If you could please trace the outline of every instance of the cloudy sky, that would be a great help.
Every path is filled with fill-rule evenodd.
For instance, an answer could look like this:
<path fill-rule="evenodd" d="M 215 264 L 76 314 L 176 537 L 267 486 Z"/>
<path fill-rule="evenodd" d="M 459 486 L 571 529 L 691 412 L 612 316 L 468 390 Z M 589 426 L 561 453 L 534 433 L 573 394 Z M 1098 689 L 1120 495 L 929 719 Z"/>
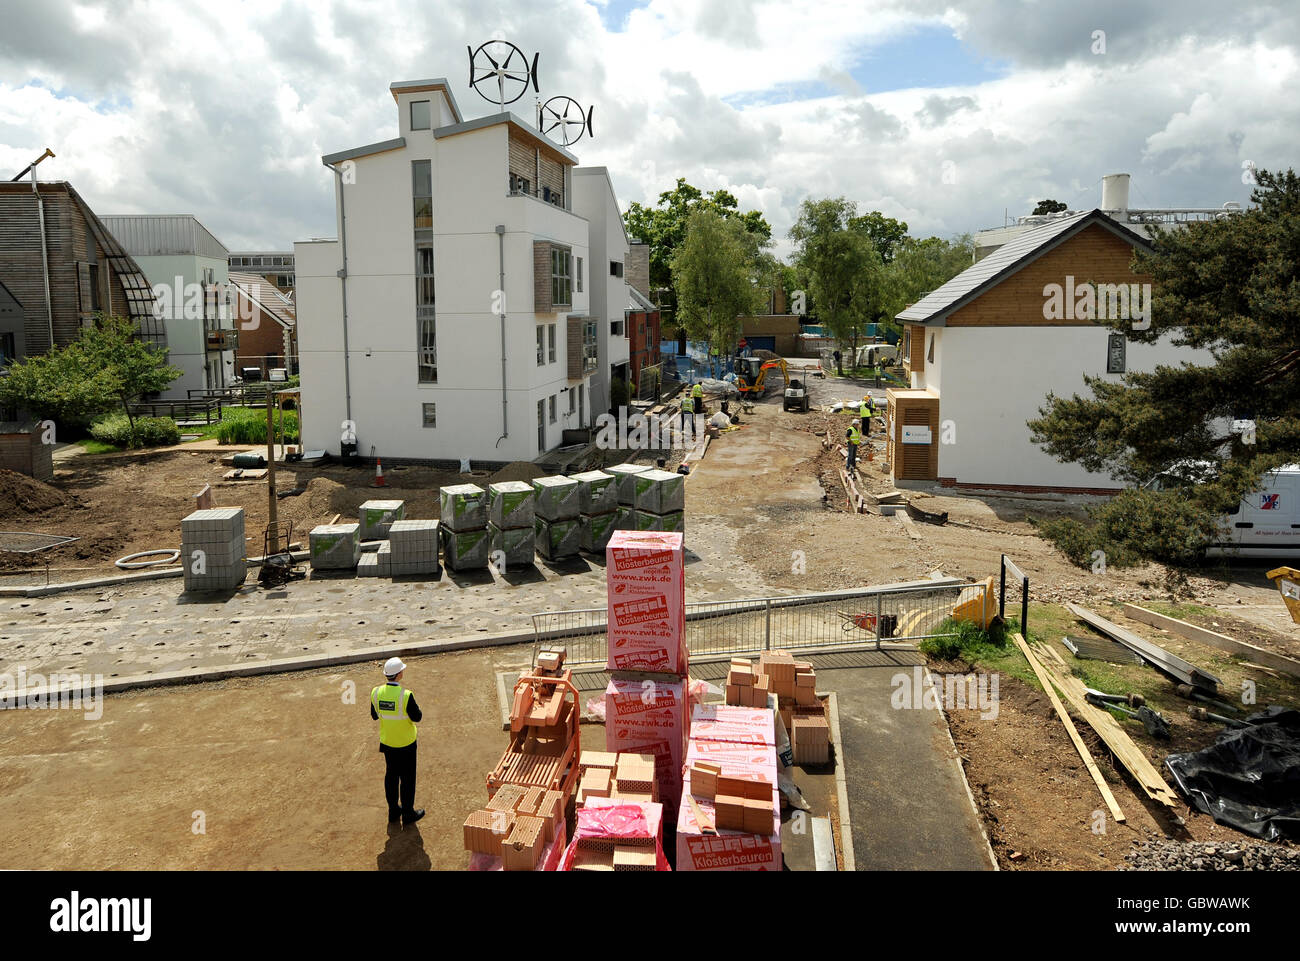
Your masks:
<path fill-rule="evenodd" d="M 804 198 L 840 195 L 906 221 L 915 235 L 946 235 L 1000 224 L 1048 196 L 1082 209 L 1098 205 L 1102 174 L 1130 172 L 1133 207 L 1210 206 L 1249 199 L 1243 164 L 1273 169 L 1300 165 L 1300 3 L 1214 0 L 960 0 L 538 0 L 340 0 L 336 2 L 94 2 L 0 0 L 0 177 L 12 177 L 48 145 L 58 156 L 39 167 L 42 179 L 69 179 L 99 213 L 193 213 L 232 249 L 288 249 L 293 241 L 335 233 L 331 185 L 320 155 L 396 136 L 397 117 L 389 82 L 446 76 L 467 119 L 495 111 L 469 87 L 466 46 L 501 36 L 540 56 L 542 95 L 566 94 L 594 107 L 595 138 L 574 148 L 582 163 L 609 167 L 621 202 L 651 202 L 679 176 L 704 189 L 724 186 L 767 217 L 782 240 Z"/>

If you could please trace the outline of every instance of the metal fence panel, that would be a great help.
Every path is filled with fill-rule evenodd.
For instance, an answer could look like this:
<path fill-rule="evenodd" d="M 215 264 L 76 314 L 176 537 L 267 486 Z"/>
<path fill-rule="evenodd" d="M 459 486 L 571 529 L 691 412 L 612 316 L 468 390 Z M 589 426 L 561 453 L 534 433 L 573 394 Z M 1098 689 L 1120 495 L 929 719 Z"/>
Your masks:
<path fill-rule="evenodd" d="M 830 593 L 687 603 L 685 612 L 687 645 L 692 661 L 709 661 L 779 649 L 804 652 L 857 650 L 870 647 L 880 649 L 881 643 L 915 643 L 928 638 L 956 635 L 956 631 L 949 622 L 953 607 L 983 591 L 983 584 L 947 582 L 939 584 Z M 566 664 L 579 667 L 607 664 L 605 608 L 534 614 L 534 654 L 545 644 L 561 642 L 567 651 Z"/>

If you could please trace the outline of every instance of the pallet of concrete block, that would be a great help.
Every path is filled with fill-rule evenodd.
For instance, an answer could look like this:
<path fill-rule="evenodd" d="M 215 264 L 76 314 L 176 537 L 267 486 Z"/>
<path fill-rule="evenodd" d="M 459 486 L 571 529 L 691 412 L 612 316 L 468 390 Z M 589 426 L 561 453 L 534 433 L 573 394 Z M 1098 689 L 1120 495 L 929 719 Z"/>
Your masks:
<path fill-rule="evenodd" d="M 689 794 L 695 803 L 682 803 L 677 824 L 677 871 L 728 871 L 781 870 L 782 863 L 776 748 L 769 744 L 747 744 L 691 738 L 685 763 L 683 794 Z"/>
<path fill-rule="evenodd" d="M 475 570 L 487 568 L 489 563 L 491 548 L 490 532 L 487 527 L 470 530 L 455 531 L 445 527 L 440 527 L 440 535 L 443 559 L 449 569 L 457 571 Z"/>
<path fill-rule="evenodd" d="M 830 763 L 830 732 L 828 720 L 824 713 L 796 713 L 792 718 L 791 743 L 794 763 L 801 765 L 824 765 Z"/>
<path fill-rule="evenodd" d="M 583 513 L 579 518 L 580 550 L 590 553 L 603 553 L 612 535 L 617 528 L 618 512 L 617 508 L 609 513 L 591 515 Z"/>
<path fill-rule="evenodd" d="M 536 494 L 535 511 L 537 517 L 549 521 L 576 520 L 580 514 L 580 484 L 572 478 L 564 476 L 544 476 L 533 479 L 532 486 Z"/>
<path fill-rule="evenodd" d="M 630 525 L 628 529 L 640 531 L 679 533 L 684 535 L 684 512 L 678 511 L 666 514 L 657 514 L 634 508 L 631 512 Z"/>
<path fill-rule="evenodd" d="M 182 520 L 182 545 L 180 561 L 183 567 L 184 587 L 185 591 L 218 591 L 231 590 L 243 584 L 246 576 L 246 544 L 243 508 L 212 508 L 195 511 Z"/>
<path fill-rule="evenodd" d="M 634 506 L 635 498 L 635 478 L 651 469 L 646 465 L 639 465 L 628 463 L 613 465 L 603 471 L 615 478 L 617 504 L 621 506 L 630 508 Z"/>
<path fill-rule="evenodd" d="M 578 483 L 579 513 L 583 515 L 602 515 L 614 512 L 618 506 L 618 485 L 614 475 L 600 470 L 586 472 L 570 475 L 570 479 Z"/>
<path fill-rule="evenodd" d="M 488 528 L 489 549 L 490 553 L 489 560 L 492 565 L 504 564 L 506 568 L 526 567 L 534 564 L 536 546 L 536 534 L 534 526 L 531 522 L 527 528 L 512 528 L 502 529 L 490 523 Z"/>
<path fill-rule="evenodd" d="M 508 481 L 490 484 L 488 490 L 488 523 L 501 530 L 514 529 L 532 529 L 534 523 L 536 491 L 531 483 L 519 481 Z"/>
<path fill-rule="evenodd" d="M 439 573 L 439 537 L 440 521 L 404 519 L 391 524 L 388 537 L 388 551 L 384 552 L 381 544 L 380 567 L 384 566 L 382 553 L 388 554 L 387 566 L 392 577 L 435 574 Z"/>
<path fill-rule="evenodd" d="M 404 500 L 369 500 L 361 504 L 359 512 L 360 537 L 362 541 L 377 541 L 385 539 L 393 522 L 404 519 Z"/>
<path fill-rule="evenodd" d="M 585 750 L 580 755 L 579 789 L 576 803 L 581 806 L 593 798 L 614 798 L 636 803 L 659 801 L 658 772 L 655 755 L 649 754 Z"/>
<path fill-rule="evenodd" d="M 641 512 L 657 515 L 665 515 L 684 511 L 685 475 L 654 469 L 640 472 L 632 478 L 633 490 L 633 507 Z"/>
<path fill-rule="evenodd" d="M 360 535 L 360 525 L 356 523 L 319 525 L 311 530 L 309 537 L 310 564 L 313 570 L 355 570 L 361 558 Z"/>
<path fill-rule="evenodd" d="M 488 520 L 487 510 L 488 504 L 487 492 L 473 484 L 445 486 L 439 488 L 440 515 L 440 524 L 443 529 L 458 531 L 468 531 L 486 528 Z"/>
<path fill-rule="evenodd" d="M 765 708 L 768 703 L 768 677 L 759 675 L 755 670 L 751 659 L 732 657 L 724 689 L 726 705 L 753 708 Z"/>
<path fill-rule="evenodd" d="M 539 515 L 534 520 L 534 541 L 536 553 L 549 560 L 559 560 L 577 555 L 581 547 L 581 526 L 578 517 L 560 520 L 550 520 Z"/>

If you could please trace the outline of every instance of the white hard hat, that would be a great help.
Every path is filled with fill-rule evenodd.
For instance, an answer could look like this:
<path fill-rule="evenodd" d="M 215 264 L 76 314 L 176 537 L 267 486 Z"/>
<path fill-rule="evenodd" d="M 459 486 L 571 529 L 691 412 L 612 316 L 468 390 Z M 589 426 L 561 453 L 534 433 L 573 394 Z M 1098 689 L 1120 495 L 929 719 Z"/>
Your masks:
<path fill-rule="evenodd" d="M 406 666 L 399 657 L 394 656 L 386 661 L 383 670 L 385 676 L 390 678 L 394 677 L 405 670 Z"/>

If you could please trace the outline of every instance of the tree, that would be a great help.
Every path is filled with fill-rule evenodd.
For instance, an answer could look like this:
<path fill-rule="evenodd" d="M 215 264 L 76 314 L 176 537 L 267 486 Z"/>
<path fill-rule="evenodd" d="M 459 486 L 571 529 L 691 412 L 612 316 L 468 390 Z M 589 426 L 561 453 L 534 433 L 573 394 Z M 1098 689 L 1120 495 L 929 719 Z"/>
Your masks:
<path fill-rule="evenodd" d="M 690 214 L 684 239 L 674 252 L 671 264 L 678 318 L 690 338 L 706 342 L 710 356 L 725 344 L 729 351 L 739 332 L 739 317 L 756 312 L 765 294 L 758 282 L 774 262 L 763 253 L 763 241 L 735 218 L 728 218 L 710 209 L 698 209 Z"/>
<path fill-rule="evenodd" d="M 686 182 L 684 178 L 678 178 L 674 189 L 660 193 L 656 207 L 649 207 L 633 202 L 623 216 L 627 232 L 650 245 L 650 283 L 652 288 L 674 291 L 672 264 L 674 254 L 685 238 L 690 215 L 697 210 L 709 209 L 727 219 L 735 219 L 762 244 L 770 241 L 771 229 L 759 211 L 740 212 L 738 199 L 724 188 L 705 193 Z M 673 304 L 665 304 L 668 313 L 672 312 Z"/>
<path fill-rule="evenodd" d="M 879 254 L 882 262 L 886 264 L 891 262 L 896 251 L 906 239 L 908 226 L 905 222 L 886 217 L 878 211 L 873 211 L 865 215 L 850 218 L 848 222 L 849 229 L 861 232 L 870 240 Z"/>
<path fill-rule="evenodd" d="M 947 240 L 933 236 L 920 240 L 905 236 L 894 256 L 883 271 L 880 322 L 887 328 L 893 330 L 897 327 L 894 317 L 905 308 L 941 286 L 973 263 L 974 245 L 970 233 Z"/>
<path fill-rule="evenodd" d="M 1067 204 L 1051 199 L 1045 199 L 1038 202 L 1031 215 L 1045 215 L 1067 210 Z"/>
<path fill-rule="evenodd" d="M 84 423 L 120 404 L 135 438 L 135 423 L 129 404 L 144 394 L 161 391 L 184 372 L 166 364 L 167 352 L 140 341 L 134 323 L 123 318 L 98 314 L 94 325 L 82 330 L 78 339 L 68 346 L 15 362 L 0 381 L 0 405 L 22 408 L 58 422 Z"/>
<path fill-rule="evenodd" d="M 1179 562 L 1148 542 L 1180 542 L 1189 527 L 1233 509 L 1268 470 L 1300 460 L 1300 277 L 1300 180 L 1291 169 L 1281 175 L 1259 170 L 1250 209 L 1233 217 L 1188 223 L 1184 229 L 1155 231 L 1150 253 L 1135 252 L 1133 269 L 1154 279 L 1149 315 L 1142 319 L 1105 319 L 1100 322 L 1137 343 L 1167 342 L 1211 351 L 1211 363 L 1158 367 L 1154 371 L 1127 373 L 1116 383 L 1099 376 L 1084 378 L 1092 397 L 1048 395 L 1037 419 L 1029 421 L 1032 439 L 1053 456 L 1138 486 L 1168 472 L 1187 474 L 1187 465 L 1197 462 L 1199 476 L 1186 478 L 1174 490 L 1143 491 L 1163 524 L 1159 537 L 1133 529 L 1110 531 L 1111 536 L 1138 557 Z M 1254 433 L 1233 433 L 1233 419 L 1253 419 Z M 1169 505 L 1181 501 L 1193 506 L 1192 519 Z"/>
<path fill-rule="evenodd" d="M 862 323 L 874 320 L 879 308 L 881 293 L 882 263 L 880 254 L 867 232 L 850 226 L 856 215 L 856 205 L 841 197 L 803 201 L 799 216 L 789 234 L 796 245 L 796 264 L 806 274 L 810 294 L 819 319 L 837 341 L 848 344 L 854 357 Z"/>

